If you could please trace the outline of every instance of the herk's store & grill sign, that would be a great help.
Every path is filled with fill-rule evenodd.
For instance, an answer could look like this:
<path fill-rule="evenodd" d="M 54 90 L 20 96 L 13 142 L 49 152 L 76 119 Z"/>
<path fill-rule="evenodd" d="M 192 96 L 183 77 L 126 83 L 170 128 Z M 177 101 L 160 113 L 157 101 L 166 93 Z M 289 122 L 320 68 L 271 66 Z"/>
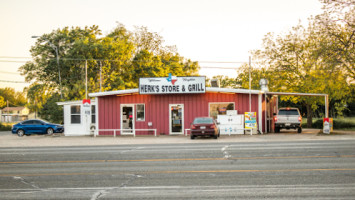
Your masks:
<path fill-rule="evenodd" d="M 174 94 L 195 93 L 205 93 L 205 76 L 189 77 L 179 77 L 173 76 L 169 73 L 169 77 L 153 78 L 140 78 L 139 83 L 139 93 L 142 94 Z"/>

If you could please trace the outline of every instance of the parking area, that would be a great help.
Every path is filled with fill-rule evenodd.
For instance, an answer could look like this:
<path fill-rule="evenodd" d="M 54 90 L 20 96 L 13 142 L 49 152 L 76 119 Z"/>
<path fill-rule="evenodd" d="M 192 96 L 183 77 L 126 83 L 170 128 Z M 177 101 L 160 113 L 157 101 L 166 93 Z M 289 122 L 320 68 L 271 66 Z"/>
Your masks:
<path fill-rule="evenodd" d="M 236 135 L 228 136 L 222 135 L 217 140 L 209 138 L 199 138 L 192 140 L 188 137 L 182 135 L 176 136 L 160 136 L 156 137 L 152 136 L 139 136 L 135 137 L 129 136 L 119 136 L 115 138 L 111 136 L 102 136 L 98 137 L 86 136 L 64 136 L 61 134 L 55 134 L 51 136 L 43 135 L 35 135 L 20 137 L 8 131 L 6 132 L 0 132 L 0 147 L 18 147 L 53 146 L 88 146 L 117 145 L 142 144 L 160 144 L 205 143 L 225 143 L 244 142 L 291 141 L 314 140 L 340 140 L 355 139 L 355 131 L 337 131 L 333 134 L 327 135 L 319 134 L 320 130 L 318 129 L 304 129 L 301 135 L 292 130 L 283 130 L 279 133 L 272 133 L 260 135 Z"/>

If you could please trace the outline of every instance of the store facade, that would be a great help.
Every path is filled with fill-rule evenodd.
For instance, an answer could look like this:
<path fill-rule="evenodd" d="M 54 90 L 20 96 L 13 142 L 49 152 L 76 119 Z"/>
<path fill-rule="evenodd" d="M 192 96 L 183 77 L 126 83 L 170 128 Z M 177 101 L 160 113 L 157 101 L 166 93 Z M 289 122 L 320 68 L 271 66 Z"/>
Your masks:
<path fill-rule="evenodd" d="M 265 126 L 263 117 L 265 113 L 265 107 L 263 107 L 263 96 L 261 91 L 257 90 L 233 89 L 205 87 L 205 77 L 174 77 L 170 76 L 166 78 L 152 78 L 140 79 L 140 85 L 138 89 L 123 90 L 94 93 L 89 94 L 90 98 L 95 98 L 96 104 L 96 129 L 98 135 L 111 135 L 115 134 L 120 135 L 128 134 L 143 135 L 153 135 L 152 129 L 155 129 L 158 135 L 181 135 L 185 133 L 186 129 L 189 129 L 192 122 L 195 117 L 208 116 L 217 119 L 217 115 L 223 115 L 227 114 L 227 110 L 235 110 L 239 115 L 249 111 L 257 113 L 258 130 L 263 133 Z"/>

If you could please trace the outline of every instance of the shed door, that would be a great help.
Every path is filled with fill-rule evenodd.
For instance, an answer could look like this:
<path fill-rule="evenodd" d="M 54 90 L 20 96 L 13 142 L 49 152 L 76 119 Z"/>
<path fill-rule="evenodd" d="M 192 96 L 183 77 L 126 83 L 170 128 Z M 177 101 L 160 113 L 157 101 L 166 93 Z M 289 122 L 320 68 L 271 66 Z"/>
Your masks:
<path fill-rule="evenodd" d="M 168 134 L 184 134 L 184 105 L 182 104 L 170 104 L 169 107 L 169 111 L 170 111 L 169 116 L 169 120 L 170 126 L 169 124 L 170 129 L 170 133 Z"/>

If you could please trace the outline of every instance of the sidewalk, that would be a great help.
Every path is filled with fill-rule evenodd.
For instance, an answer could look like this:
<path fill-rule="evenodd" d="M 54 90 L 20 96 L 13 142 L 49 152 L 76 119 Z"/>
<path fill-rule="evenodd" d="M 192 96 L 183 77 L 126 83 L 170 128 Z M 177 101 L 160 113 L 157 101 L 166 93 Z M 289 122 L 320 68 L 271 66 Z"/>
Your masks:
<path fill-rule="evenodd" d="M 156 137 L 152 136 L 139 136 L 135 137 L 131 136 L 118 136 L 115 138 L 112 136 L 102 136 L 98 137 L 86 136 L 71 136 L 55 135 L 51 136 L 43 135 L 35 135 L 19 137 L 15 134 L 11 134 L 11 132 L 0 132 L 0 147 L 35 147 L 58 146 L 94 146 L 117 145 L 144 144 L 171 144 L 216 143 L 254 142 L 267 142 L 290 141 L 328 140 L 355 140 L 355 131 L 336 131 L 330 135 L 319 134 L 319 129 L 304 129 L 301 135 L 293 131 L 287 131 L 275 134 L 276 133 L 271 133 L 260 135 L 237 135 L 227 136 L 223 135 L 216 140 L 211 138 L 199 138 L 192 140 L 187 136 L 160 136 Z"/>

